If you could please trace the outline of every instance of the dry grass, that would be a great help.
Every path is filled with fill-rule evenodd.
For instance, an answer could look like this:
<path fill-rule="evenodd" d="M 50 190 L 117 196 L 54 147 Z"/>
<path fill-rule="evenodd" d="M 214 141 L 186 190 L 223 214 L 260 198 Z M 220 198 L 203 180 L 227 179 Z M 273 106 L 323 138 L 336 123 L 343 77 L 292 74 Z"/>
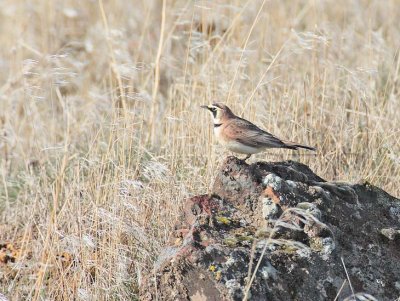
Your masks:
<path fill-rule="evenodd" d="M 213 143 L 209 115 L 198 106 L 216 100 L 226 102 L 237 112 L 281 137 L 316 146 L 319 150 L 315 157 L 287 151 L 273 151 L 255 157 L 264 160 L 300 159 L 325 179 L 354 182 L 366 180 L 400 196 L 399 69 L 400 12 L 397 0 L 345 1 L 218 1 L 164 1 L 150 1 L 6 0 L 1 3 L 0 97 L 0 242 L 11 242 L 6 248 L 16 262 L 0 263 L 0 291 L 14 300 L 118 300 L 135 299 L 140 281 L 152 271 L 152 265 L 159 251 L 167 241 L 185 198 L 209 190 L 216 168 L 227 153 Z"/>

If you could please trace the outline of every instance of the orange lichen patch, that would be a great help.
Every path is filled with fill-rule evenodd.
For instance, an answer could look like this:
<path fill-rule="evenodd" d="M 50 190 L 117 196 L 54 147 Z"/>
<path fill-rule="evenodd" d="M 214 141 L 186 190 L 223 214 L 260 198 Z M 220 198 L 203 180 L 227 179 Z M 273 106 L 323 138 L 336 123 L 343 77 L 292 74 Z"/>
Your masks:
<path fill-rule="evenodd" d="M 269 186 L 264 190 L 264 194 L 265 196 L 270 198 L 275 204 L 279 204 L 280 203 L 280 199 L 276 192 L 274 190 L 271 186 Z"/>
<path fill-rule="evenodd" d="M 179 246 L 182 245 L 183 239 L 180 237 L 179 237 L 175 239 L 174 244 L 177 248 Z"/>
<path fill-rule="evenodd" d="M 183 238 L 189 233 L 190 229 L 182 228 L 183 229 L 178 229 L 174 231 L 175 237 L 178 238 Z"/>
<path fill-rule="evenodd" d="M 21 250 L 16 248 L 12 243 L 2 243 L 4 244 L 0 244 L 0 263 L 6 264 L 10 262 L 12 262 L 12 263 L 18 260 L 21 256 Z"/>
<path fill-rule="evenodd" d="M 175 229 L 175 231 L 172 231 L 169 239 L 170 243 L 171 243 L 176 246 L 178 246 L 182 245 L 184 239 L 187 234 L 189 233 L 190 229 L 183 228 L 181 229 Z"/>
<path fill-rule="evenodd" d="M 73 255 L 67 252 L 63 252 L 61 253 L 56 255 L 57 261 L 61 263 L 62 268 L 64 268 L 65 269 L 70 267 L 75 261 Z"/>

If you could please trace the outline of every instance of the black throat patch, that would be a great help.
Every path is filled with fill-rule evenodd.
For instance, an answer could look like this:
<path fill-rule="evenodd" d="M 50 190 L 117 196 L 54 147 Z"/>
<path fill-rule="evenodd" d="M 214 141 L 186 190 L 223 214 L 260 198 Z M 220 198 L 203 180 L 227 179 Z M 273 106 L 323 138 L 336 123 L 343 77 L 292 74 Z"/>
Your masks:
<path fill-rule="evenodd" d="M 214 128 L 217 128 L 221 126 L 223 124 L 214 124 Z"/>

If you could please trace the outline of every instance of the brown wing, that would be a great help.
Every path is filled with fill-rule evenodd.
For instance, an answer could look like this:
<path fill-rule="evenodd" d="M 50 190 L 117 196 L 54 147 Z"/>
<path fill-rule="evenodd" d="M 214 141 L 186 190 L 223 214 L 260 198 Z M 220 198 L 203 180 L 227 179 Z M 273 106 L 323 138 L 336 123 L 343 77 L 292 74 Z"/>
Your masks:
<path fill-rule="evenodd" d="M 252 123 L 248 121 L 241 118 L 235 118 L 228 123 L 225 128 L 224 131 L 228 139 L 233 139 L 245 145 L 252 147 L 258 147 L 275 148 L 288 147 L 283 141 L 271 134 L 261 129 Z"/>

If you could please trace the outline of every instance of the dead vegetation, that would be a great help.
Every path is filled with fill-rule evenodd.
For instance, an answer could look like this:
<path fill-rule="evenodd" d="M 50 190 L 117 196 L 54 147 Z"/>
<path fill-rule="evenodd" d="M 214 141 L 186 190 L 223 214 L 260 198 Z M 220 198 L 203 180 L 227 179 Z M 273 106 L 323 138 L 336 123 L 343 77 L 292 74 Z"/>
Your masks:
<path fill-rule="evenodd" d="M 300 160 L 326 179 L 351 182 L 368 181 L 395 195 L 400 195 L 399 44 L 400 30 L 398 23 L 400 12 L 397 1 L 197 1 L 44 1 L 5 0 L 2 4 L 1 16 L 0 83 L 0 291 L 13 300 L 67 300 L 72 296 L 78 300 L 124 300 L 135 297 L 143 275 L 150 273 L 157 254 L 167 240 L 186 197 L 207 191 L 216 168 L 227 153 L 213 143 L 209 116 L 198 107 L 216 100 L 226 102 L 237 112 L 281 137 L 317 146 L 319 152 L 314 156 L 287 151 L 274 151 L 257 155 L 258 160 Z"/>

